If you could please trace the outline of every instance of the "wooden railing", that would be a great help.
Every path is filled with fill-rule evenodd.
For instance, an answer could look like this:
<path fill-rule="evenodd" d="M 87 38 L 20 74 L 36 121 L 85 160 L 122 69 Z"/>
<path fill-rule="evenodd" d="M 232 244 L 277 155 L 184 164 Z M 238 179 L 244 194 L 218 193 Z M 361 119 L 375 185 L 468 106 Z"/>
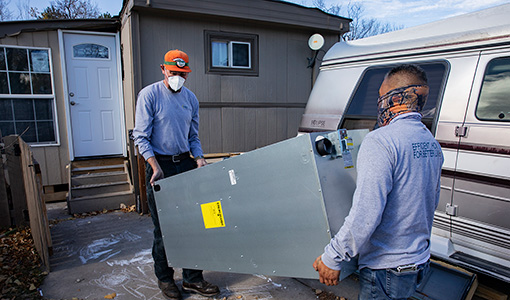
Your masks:
<path fill-rule="evenodd" d="M 41 171 L 39 165 L 35 160 L 29 145 L 24 142 L 23 139 L 17 136 L 9 136 L 3 138 L 3 146 L 5 150 L 7 168 L 4 168 L 3 158 L 1 159 L 0 170 L 0 226 L 5 227 L 13 227 L 26 225 L 30 225 L 32 235 L 35 247 L 41 259 L 44 271 L 49 271 L 49 256 L 52 248 L 52 244 L 46 208 L 43 198 Z M 6 185 L 6 176 L 4 170 L 7 173 L 10 193 L 7 192 Z"/>

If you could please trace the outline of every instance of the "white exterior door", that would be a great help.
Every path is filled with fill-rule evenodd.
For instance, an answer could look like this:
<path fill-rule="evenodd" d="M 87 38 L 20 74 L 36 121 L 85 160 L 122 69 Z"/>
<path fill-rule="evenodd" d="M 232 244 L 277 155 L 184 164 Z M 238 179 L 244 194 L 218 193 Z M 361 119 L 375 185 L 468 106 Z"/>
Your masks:
<path fill-rule="evenodd" d="M 125 154 L 124 139 L 123 135 L 124 127 L 122 111 L 123 107 L 120 95 L 119 77 L 116 36 L 110 35 L 71 33 L 63 33 L 63 41 L 65 57 L 65 72 L 67 79 L 67 97 L 69 112 L 71 157 L 83 157 L 117 155 Z"/>

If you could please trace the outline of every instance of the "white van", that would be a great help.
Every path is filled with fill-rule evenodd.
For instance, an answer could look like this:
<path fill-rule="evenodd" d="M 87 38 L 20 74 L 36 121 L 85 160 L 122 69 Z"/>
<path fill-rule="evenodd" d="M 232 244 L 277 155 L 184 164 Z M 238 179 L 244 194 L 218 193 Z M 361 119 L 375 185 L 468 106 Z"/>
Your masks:
<path fill-rule="evenodd" d="M 387 71 L 398 64 L 409 63 L 420 65 L 427 73 L 430 89 L 428 101 L 423 112 L 423 121 L 441 144 L 445 156 L 441 184 L 441 197 L 433 225 L 432 252 L 434 256 L 454 264 L 510 282 L 510 3 L 501 6 L 432 23 L 350 42 L 338 42 L 324 56 L 318 76 L 308 101 L 300 126 L 300 132 L 327 131 L 341 128 L 352 129 L 368 128 L 373 129 L 376 122 L 378 89 Z"/>

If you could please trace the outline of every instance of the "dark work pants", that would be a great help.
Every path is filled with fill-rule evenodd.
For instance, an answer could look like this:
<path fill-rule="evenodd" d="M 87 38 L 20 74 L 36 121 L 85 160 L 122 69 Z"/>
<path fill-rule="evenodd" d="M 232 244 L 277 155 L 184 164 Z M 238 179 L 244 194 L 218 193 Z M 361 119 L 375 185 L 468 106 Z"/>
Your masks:
<path fill-rule="evenodd" d="M 174 282 L 173 276 L 174 272 L 173 268 L 168 266 L 158 216 L 153 190 L 150 181 L 153 171 L 150 165 L 146 162 L 146 178 L 147 196 L 148 204 L 154 226 L 154 239 L 153 243 L 152 254 L 154 260 L 155 276 L 162 282 Z M 175 163 L 170 159 L 162 158 L 157 157 L 158 162 L 163 171 L 165 178 L 193 169 L 197 167 L 196 162 L 191 158 L 186 159 L 179 162 Z M 189 283 L 196 283 L 203 280 L 202 271 L 203 270 L 183 269 L 183 281 Z"/>

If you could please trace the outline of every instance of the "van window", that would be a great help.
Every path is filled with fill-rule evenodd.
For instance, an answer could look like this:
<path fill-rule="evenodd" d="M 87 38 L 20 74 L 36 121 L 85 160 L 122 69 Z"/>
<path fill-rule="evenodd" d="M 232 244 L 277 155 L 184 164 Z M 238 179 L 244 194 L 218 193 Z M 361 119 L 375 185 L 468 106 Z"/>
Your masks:
<path fill-rule="evenodd" d="M 360 129 L 367 128 L 371 130 L 375 127 L 377 118 L 377 106 L 378 92 L 385 75 L 391 69 L 396 65 L 389 65 L 389 66 L 370 68 L 364 73 L 350 102 L 339 128 L 354 129 Z M 422 112 L 423 116 L 422 121 L 432 132 L 434 128 L 433 124 L 436 118 L 436 113 L 447 69 L 447 64 L 442 62 L 426 63 L 416 64 L 425 70 L 427 75 L 429 88 L 430 88 L 428 100 Z"/>
<path fill-rule="evenodd" d="M 485 72 L 484 79 L 482 85 L 479 99 L 476 110 L 476 117 L 481 120 L 492 121 L 510 121 L 510 58 L 499 58 L 490 61 Z"/>

